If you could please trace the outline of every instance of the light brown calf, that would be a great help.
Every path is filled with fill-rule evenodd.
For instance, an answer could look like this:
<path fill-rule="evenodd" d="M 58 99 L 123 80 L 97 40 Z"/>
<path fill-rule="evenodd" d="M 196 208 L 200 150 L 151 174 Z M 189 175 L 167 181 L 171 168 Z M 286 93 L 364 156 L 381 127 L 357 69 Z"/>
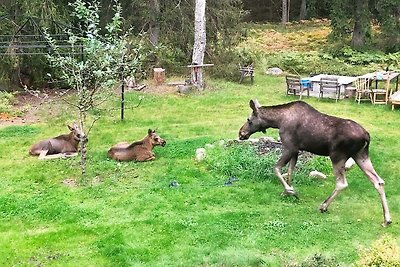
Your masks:
<path fill-rule="evenodd" d="M 165 146 L 166 141 L 159 137 L 154 130 L 149 129 L 147 134 L 141 141 L 137 141 L 130 144 L 126 142 L 119 143 L 111 147 L 108 152 L 108 157 L 115 160 L 122 161 L 150 161 L 155 159 L 155 155 L 152 151 L 153 147 L 158 145 Z"/>

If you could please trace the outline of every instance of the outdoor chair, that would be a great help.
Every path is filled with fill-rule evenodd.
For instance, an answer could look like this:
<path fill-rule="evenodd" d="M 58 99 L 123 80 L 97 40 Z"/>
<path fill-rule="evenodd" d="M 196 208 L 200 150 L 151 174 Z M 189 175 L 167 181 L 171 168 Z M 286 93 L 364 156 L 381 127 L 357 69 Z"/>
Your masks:
<path fill-rule="evenodd" d="M 286 95 L 295 95 L 300 94 L 300 100 L 305 89 L 307 91 L 307 95 L 309 98 L 309 86 L 303 86 L 300 76 L 294 75 L 286 75 L 286 82 L 287 86 Z"/>
<path fill-rule="evenodd" d="M 387 104 L 388 98 L 388 91 L 385 89 L 381 89 L 377 88 L 377 89 L 370 88 L 370 97 L 372 104 Z"/>
<path fill-rule="evenodd" d="M 240 79 L 239 83 L 242 83 L 245 77 L 250 77 L 251 81 L 251 84 L 253 84 L 254 78 L 254 68 L 253 64 L 251 64 L 248 66 L 241 66 L 241 64 L 239 64 Z"/>
<path fill-rule="evenodd" d="M 360 77 L 354 82 L 355 86 L 355 101 L 359 103 L 366 100 L 370 101 L 370 85 L 369 81 L 371 81 L 367 78 Z"/>
<path fill-rule="evenodd" d="M 338 82 L 338 78 L 326 77 L 322 77 L 320 80 L 320 87 L 319 98 L 323 98 L 324 94 L 325 93 L 334 94 L 334 97 L 336 101 L 337 102 L 340 97 L 340 85 Z"/>

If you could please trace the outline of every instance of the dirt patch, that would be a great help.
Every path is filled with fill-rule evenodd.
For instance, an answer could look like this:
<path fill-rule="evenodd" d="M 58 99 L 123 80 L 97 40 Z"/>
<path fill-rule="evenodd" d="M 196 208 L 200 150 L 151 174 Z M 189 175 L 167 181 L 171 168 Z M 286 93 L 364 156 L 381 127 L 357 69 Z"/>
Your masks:
<path fill-rule="evenodd" d="M 63 179 L 62 184 L 68 187 L 73 188 L 78 187 L 78 184 L 76 180 L 71 178 L 69 178 L 64 180 Z"/>
<path fill-rule="evenodd" d="M 41 90 L 29 91 L 24 91 L 16 93 L 15 98 L 12 109 L 12 113 L 0 113 L 0 126 L 19 125 L 30 124 L 40 122 L 40 117 L 38 114 L 39 108 L 43 106 L 57 101 L 61 101 L 62 97 L 69 93 L 69 91 L 64 89 L 45 89 Z M 48 109 L 50 114 L 54 113 L 53 108 L 49 104 Z"/>

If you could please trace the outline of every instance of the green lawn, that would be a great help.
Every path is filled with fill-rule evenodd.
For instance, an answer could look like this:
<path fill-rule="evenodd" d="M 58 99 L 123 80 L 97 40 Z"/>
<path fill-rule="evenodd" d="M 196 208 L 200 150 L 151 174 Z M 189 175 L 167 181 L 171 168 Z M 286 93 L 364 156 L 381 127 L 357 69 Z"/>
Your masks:
<path fill-rule="evenodd" d="M 263 176 L 252 177 L 252 171 L 236 172 L 239 179 L 234 186 L 223 186 L 229 172 L 219 169 L 218 162 L 227 163 L 233 154 L 239 161 L 243 160 L 239 154 L 217 148 L 205 162 L 195 162 L 194 157 L 196 148 L 225 139 L 234 139 L 250 112 L 248 101 L 256 97 L 263 106 L 296 100 L 285 95 L 284 77 L 269 77 L 258 72 L 253 86 L 220 81 L 209 81 L 208 90 L 187 96 L 146 94 L 139 108 L 127 110 L 124 122 L 118 121 L 119 111 L 105 112 L 93 128 L 88 143 L 88 181 L 86 186 L 68 187 L 61 182 L 66 179 L 80 179 L 79 158 L 74 158 L 46 161 L 41 161 L 27 155 L 31 143 L 68 131 L 65 125 L 74 121 L 74 114 L 62 105 L 57 117 L 47 115 L 44 108 L 42 122 L 38 124 L 0 128 L 0 237 L 0 266 L 279 266 L 300 263 L 317 254 L 346 266 L 357 261 L 362 248 L 368 247 L 383 236 L 389 236 L 399 244 L 400 190 L 397 179 L 400 172 L 400 110 L 391 111 L 389 106 L 374 106 L 368 103 L 357 104 L 350 100 L 342 100 L 337 103 L 332 100 L 304 99 L 321 111 L 329 114 L 353 119 L 363 125 L 371 134 L 370 154 L 376 170 L 386 182 L 386 192 L 394 223 L 388 228 L 380 227 L 383 219 L 378 193 L 357 167 L 348 171 L 349 186 L 332 204 L 328 213 L 317 213 L 318 206 L 332 191 L 335 185 L 331 171 L 326 181 L 316 181 L 304 178 L 294 184 L 301 199 L 281 196 L 282 189 L 269 164 Z M 156 147 L 156 161 L 144 163 L 125 162 L 120 163 L 109 160 L 106 155 L 109 147 L 117 142 L 139 140 L 146 134 L 148 128 L 156 128 L 159 135 L 167 141 L 166 147 Z M 177 189 L 169 187 L 170 181 L 178 181 L 180 185 Z M 131 92 L 126 98 L 133 101 L 139 96 Z M 268 135 L 277 137 L 277 130 L 267 130 Z M 328 161 L 319 159 L 325 168 Z M 248 171 L 251 166 L 241 166 Z M 92 185 L 91 180 L 101 181 Z M 263 136 L 260 132 L 253 137 Z"/>

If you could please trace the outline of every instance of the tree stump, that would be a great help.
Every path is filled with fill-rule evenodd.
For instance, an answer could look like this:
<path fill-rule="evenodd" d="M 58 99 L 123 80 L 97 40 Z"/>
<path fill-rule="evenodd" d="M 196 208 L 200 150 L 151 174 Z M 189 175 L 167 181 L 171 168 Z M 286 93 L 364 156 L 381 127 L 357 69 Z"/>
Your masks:
<path fill-rule="evenodd" d="M 165 83 L 165 69 L 161 68 L 155 68 L 153 69 L 154 73 L 154 80 L 156 85 L 161 85 Z"/>

